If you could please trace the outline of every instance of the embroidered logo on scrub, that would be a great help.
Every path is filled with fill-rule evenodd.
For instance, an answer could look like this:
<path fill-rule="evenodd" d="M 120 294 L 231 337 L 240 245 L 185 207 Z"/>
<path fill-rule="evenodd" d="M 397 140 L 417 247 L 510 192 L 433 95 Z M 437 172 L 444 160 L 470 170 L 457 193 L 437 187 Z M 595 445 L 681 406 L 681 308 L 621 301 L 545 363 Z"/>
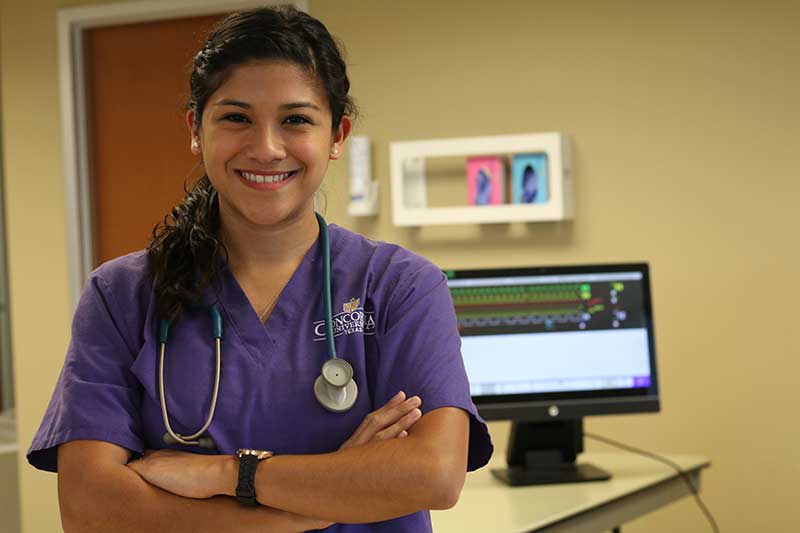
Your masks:
<path fill-rule="evenodd" d="M 333 327 L 334 337 L 357 333 L 361 333 L 365 335 L 373 335 L 375 332 L 375 327 L 374 312 L 366 312 L 360 305 L 360 298 L 352 298 L 347 302 L 342 305 L 342 312 L 333 315 Z M 326 328 L 324 319 L 313 323 L 314 329 L 314 341 L 324 341 L 326 338 Z"/>
<path fill-rule="evenodd" d="M 360 298 L 351 298 L 350 301 L 343 304 L 343 310 L 346 314 L 354 311 L 358 309 L 360 302 Z"/>

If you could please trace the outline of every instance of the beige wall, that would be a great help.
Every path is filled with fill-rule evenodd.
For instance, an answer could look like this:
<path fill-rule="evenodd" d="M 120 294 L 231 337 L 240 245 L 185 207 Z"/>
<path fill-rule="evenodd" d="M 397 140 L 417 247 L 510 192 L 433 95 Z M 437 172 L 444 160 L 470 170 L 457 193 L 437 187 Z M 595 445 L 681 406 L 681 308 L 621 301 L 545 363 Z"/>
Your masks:
<path fill-rule="evenodd" d="M 10 452 L 2 450 L 4 444 L 0 444 L 0 518 L 0 525 L 4 533 L 19 533 L 20 529 L 19 505 L 20 503 L 19 492 L 17 487 L 18 473 L 18 453 L 14 452 Z"/>
<path fill-rule="evenodd" d="M 339 163 L 328 178 L 329 219 L 372 236 L 404 244 L 446 267 L 456 267 L 645 260 L 652 264 L 657 344 L 663 392 L 662 414 L 591 419 L 587 429 L 646 449 L 707 455 L 713 461 L 702 495 L 726 532 L 795 530 L 800 518 L 794 499 L 800 464 L 796 387 L 800 354 L 789 336 L 798 295 L 798 226 L 795 215 L 800 182 L 794 156 L 800 132 L 800 37 L 800 4 L 793 2 L 608 2 L 572 1 L 550 2 L 384 2 L 312 0 L 310 10 L 347 44 L 353 90 L 364 112 L 358 132 L 372 136 L 376 149 L 375 172 L 383 187 L 381 216 L 374 222 L 352 221 L 345 215 L 346 163 Z M 20 438 L 25 449 L 40 421 L 63 359 L 70 319 L 60 128 L 55 13 L 67 1 L 41 0 L 32 5 L 5 0 L 1 11 L 2 107 L 14 349 Z M 392 227 L 389 208 L 388 143 L 397 140 L 558 130 L 571 134 L 575 142 L 576 216 L 573 223 L 409 230 Z M 26 533 L 54 531 L 58 523 L 54 477 L 20 464 L 23 527 Z M 694 502 L 686 500 L 634 523 L 626 532 L 707 531 Z M 495 424 L 492 431 L 503 442 L 508 425 Z"/>

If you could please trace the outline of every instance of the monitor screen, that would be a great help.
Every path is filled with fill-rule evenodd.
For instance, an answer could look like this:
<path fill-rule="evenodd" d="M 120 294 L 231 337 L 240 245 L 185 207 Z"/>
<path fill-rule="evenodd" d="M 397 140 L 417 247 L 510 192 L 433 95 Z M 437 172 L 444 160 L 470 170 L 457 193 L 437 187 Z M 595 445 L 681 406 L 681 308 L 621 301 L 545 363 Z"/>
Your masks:
<path fill-rule="evenodd" d="M 589 415 L 658 410 L 659 406 L 648 264 L 627 264 L 446 271 L 462 340 L 462 353 L 474 402 L 486 419 L 542 420 Z"/>

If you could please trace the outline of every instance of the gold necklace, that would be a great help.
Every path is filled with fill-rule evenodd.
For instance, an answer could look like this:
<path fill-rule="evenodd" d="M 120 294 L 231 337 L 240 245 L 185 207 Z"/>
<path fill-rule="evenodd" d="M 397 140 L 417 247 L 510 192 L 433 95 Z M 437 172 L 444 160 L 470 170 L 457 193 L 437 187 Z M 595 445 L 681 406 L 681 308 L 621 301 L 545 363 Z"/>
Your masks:
<path fill-rule="evenodd" d="M 280 295 L 290 280 L 291 280 L 292 276 L 290 275 L 288 279 L 284 283 L 279 290 L 274 298 L 270 303 L 259 316 L 259 319 L 262 323 L 264 317 L 277 301 Z"/>
<path fill-rule="evenodd" d="M 263 319 L 267 312 L 270 310 L 277 300 L 282 290 L 283 289 L 281 289 L 270 303 L 259 316 L 260 321 L 264 322 L 263 321 Z"/>

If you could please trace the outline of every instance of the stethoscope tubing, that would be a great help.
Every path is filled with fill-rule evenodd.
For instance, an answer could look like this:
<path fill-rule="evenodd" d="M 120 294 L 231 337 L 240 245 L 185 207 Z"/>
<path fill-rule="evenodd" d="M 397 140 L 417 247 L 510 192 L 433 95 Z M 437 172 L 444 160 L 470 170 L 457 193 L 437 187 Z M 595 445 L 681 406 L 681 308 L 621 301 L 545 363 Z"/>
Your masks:
<path fill-rule="evenodd" d="M 213 419 L 217 403 L 221 373 L 221 355 L 222 321 L 219 311 L 211 306 L 209 310 L 213 326 L 212 330 L 215 341 L 216 362 L 215 379 L 209 412 L 206 421 L 200 430 L 191 435 L 180 435 L 173 430 L 169 421 L 165 391 L 164 365 L 165 351 L 169 330 L 169 325 L 167 321 L 162 320 L 159 335 L 160 342 L 159 359 L 159 390 L 161 411 L 167 433 L 175 442 L 188 446 L 197 446 L 202 444 L 197 440 L 209 427 Z"/>
<path fill-rule="evenodd" d="M 337 359 L 333 330 L 331 293 L 330 250 L 328 229 L 324 219 L 319 213 L 315 213 L 318 221 L 320 230 L 323 255 L 323 295 L 325 314 L 326 335 L 329 355 L 329 359 Z"/>

